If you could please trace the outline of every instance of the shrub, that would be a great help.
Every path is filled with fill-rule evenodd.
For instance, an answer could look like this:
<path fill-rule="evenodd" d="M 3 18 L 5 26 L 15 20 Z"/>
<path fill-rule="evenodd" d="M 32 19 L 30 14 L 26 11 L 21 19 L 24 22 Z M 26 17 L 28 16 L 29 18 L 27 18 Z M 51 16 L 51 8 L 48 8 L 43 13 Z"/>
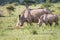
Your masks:
<path fill-rule="evenodd" d="M 48 3 L 43 3 L 41 6 L 41 8 L 47 8 L 53 6 L 52 4 Z"/>
<path fill-rule="evenodd" d="M 36 30 L 33 30 L 33 34 L 38 34 Z"/>
<path fill-rule="evenodd" d="M 8 9 L 6 10 L 13 11 L 14 11 L 15 8 L 12 6 L 6 7 Z"/>
<path fill-rule="evenodd" d="M 36 1 L 32 1 L 28 0 L 29 1 L 26 0 L 21 3 L 21 4 L 25 5 L 24 2 L 28 5 L 36 4 Z"/>

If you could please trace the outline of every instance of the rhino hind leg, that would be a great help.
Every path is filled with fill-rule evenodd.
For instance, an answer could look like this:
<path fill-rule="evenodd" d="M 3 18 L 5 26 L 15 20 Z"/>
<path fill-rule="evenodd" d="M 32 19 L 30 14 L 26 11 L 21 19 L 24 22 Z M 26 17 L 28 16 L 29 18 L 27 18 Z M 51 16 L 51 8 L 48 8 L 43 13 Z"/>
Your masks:
<path fill-rule="evenodd" d="M 59 25 L 59 23 L 57 22 L 55 22 L 55 25 Z"/>
<path fill-rule="evenodd" d="M 47 21 L 43 23 L 47 24 L 45 25 L 48 25 L 48 21 Z"/>
<path fill-rule="evenodd" d="M 53 23 L 49 23 L 49 24 L 51 27 Z"/>

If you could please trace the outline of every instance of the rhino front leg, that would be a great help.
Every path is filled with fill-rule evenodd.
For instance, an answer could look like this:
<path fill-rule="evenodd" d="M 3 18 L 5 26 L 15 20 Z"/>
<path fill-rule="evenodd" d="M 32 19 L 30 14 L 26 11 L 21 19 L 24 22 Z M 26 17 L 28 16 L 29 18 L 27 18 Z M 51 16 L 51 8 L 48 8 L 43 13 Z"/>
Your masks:
<path fill-rule="evenodd" d="M 27 19 L 27 24 L 28 22 L 31 26 L 32 24 L 32 20 L 31 19 Z"/>

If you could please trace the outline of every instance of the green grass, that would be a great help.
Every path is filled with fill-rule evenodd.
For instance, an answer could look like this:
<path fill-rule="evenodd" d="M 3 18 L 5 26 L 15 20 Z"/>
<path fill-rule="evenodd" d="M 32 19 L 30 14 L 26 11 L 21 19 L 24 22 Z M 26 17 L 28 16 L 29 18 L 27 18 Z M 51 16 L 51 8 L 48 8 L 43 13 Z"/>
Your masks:
<path fill-rule="evenodd" d="M 21 5 L 15 6 L 12 4 L 8 4 L 4 6 L 0 6 L 0 10 L 4 11 L 3 12 L 3 15 L 6 17 L 0 17 L 0 40 L 60 40 L 60 9 L 57 7 L 60 7 L 60 3 L 57 3 L 53 4 L 54 6 L 55 7 L 51 6 L 53 7 L 49 7 L 52 12 L 53 9 L 54 12 L 53 13 L 58 15 L 59 17 L 59 25 L 55 27 L 54 28 L 54 24 L 50 27 L 51 26 L 46 26 L 44 23 L 41 27 L 37 27 L 39 26 L 35 23 L 34 22 L 32 26 L 28 25 L 25 23 L 23 27 L 25 28 L 21 29 L 20 29 L 16 27 L 16 23 L 18 19 L 18 15 L 22 12 L 23 9 L 24 11 L 25 7 Z M 9 14 L 9 13 L 6 8 L 7 7 L 9 6 L 12 5 L 16 8 L 14 12 L 10 12 L 14 15 Z M 41 4 L 36 5 L 38 6 L 31 5 L 33 6 L 31 6 L 29 7 L 33 9 L 36 8 L 40 8 Z"/>

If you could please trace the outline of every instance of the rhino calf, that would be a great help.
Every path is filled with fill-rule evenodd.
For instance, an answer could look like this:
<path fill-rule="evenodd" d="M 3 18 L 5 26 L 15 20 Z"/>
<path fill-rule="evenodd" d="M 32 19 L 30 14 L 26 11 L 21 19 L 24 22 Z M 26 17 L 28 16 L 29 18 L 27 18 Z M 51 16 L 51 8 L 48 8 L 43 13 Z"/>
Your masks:
<path fill-rule="evenodd" d="M 49 24 L 51 27 L 54 21 L 55 25 L 58 25 L 58 21 L 59 19 L 57 15 L 53 14 L 43 14 L 39 19 L 38 23 L 40 27 L 41 26 L 43 22 L 44 23 L 47 25 Z"/>

